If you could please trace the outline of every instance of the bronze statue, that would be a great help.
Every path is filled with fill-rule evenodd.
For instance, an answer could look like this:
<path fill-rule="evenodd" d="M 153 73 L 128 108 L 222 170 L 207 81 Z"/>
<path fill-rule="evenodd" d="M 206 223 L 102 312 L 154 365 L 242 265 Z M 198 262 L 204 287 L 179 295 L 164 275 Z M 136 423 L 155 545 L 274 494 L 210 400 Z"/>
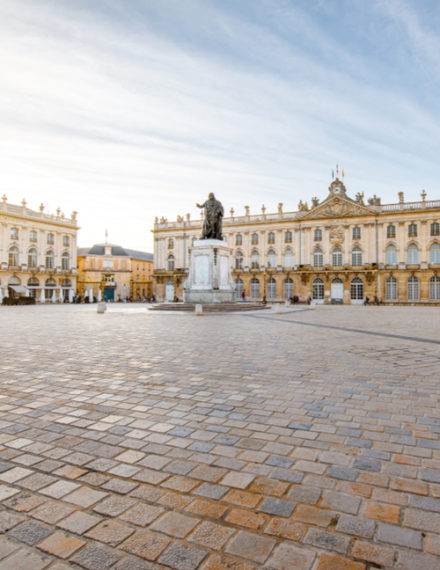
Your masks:
<path fill-rule="evenodd" d="M 195 204 L 200 208 L 204 208 L 204 214 L 203 231 L 201 239 L 215 239 L 222 240 L 222 219 L 224 214 L 224 210 L 220 201 L 216 200 L 213 193 L 209 193 L 208 199 L 202 204 Z"/>

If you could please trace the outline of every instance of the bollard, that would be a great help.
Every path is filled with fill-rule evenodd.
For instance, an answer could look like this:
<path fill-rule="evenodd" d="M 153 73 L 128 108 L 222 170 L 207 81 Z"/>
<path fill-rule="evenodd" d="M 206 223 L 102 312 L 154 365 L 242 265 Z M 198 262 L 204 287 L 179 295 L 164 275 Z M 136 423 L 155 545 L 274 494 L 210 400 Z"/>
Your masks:
<path fill-rule="evenodd" d="M 195 315 L 200 316 L 203 314 L 203 309 L 201 304 L 196 304 L 195 307 Z"/>
<path fill-rule="evenodd" d="M 97 312 L 98 314 L 102 314 L 105 313 L 106 309 L 106 303 L 104 302 L 99 302 L 97 305 Z"/>
<path fill-rule="evenodd" d="M 283 311 L 282 312 L 282 307 L 280 303 L 277 303 L 275 309 L 275 313 L 278 314 L 282 313 Z"/>

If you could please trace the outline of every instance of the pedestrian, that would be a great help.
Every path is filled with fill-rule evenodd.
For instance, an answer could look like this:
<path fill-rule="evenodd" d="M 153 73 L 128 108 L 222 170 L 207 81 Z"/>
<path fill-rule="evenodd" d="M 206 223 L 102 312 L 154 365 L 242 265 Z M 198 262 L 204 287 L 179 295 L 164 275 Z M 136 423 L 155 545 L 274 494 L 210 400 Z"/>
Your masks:
<path fill-rule="evenodd" d="M 242 299 L 242 302 L 245 303 L 246 301 L 246 294 L 244 288 L 241 295 Z"/>
<path fill-rule="evenodd" d="M 307 299 L 307 304 L 310 305 L 311 305 L 311 302 L 312 300 L 310 296 L 308 296 Z"/>

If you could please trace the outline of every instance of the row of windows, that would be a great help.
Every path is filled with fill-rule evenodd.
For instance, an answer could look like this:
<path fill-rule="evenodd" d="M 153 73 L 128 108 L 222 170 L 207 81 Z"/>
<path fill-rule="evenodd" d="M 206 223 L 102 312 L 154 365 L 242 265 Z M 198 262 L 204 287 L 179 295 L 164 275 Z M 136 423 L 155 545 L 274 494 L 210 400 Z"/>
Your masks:
<path fill-rule="evenodd" d="M 19 240 L 19 228 L 13 227 L 10 232 L 10 238 L 13 240 Z M 29 230 L 29 241 L 33 242 L 37 242 L 37 230 Z M 53 233 L 48 233 L 46 237 L 47 244 L 55 244 L 55 237 Z M 63 238 L 63 246 L 70 246 L 70 236 L 65 235 Z"/>
<path fill-rule="evenodd" d="M 16 246 L 12 246 L 9 250 L 8 258 L 8 262 L 9 266 L 19 267 L 19 251 Z M 27 260 L 27 264 L 29 268 L 36 268 L 38 264 L 38 253 L 36 249 L 32 248 L 28 251 Z M 52 250 L 48 250 L 45 255 L 45 269 L 54 269 L 55 259 L 55 255 Z M 68 252 L 64 252 L 61 257 L 61 268 L 64 270 L 70 270 L 70 256 Z"/>

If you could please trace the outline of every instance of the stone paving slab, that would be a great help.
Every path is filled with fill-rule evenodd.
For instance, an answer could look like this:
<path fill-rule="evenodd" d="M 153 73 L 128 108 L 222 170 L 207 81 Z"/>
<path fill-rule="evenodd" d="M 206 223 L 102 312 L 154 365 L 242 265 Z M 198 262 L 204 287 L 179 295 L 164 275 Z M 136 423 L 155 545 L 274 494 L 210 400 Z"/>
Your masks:
<path fill-rule="evenodd" d="M 177 315 L 124 310 L 98 315 L 94 306 L 39 306 L 31 307 L 0 307 L 0 569 L 72 568 L 129 570 L 154 568 L 195 569 L 247 569 L 364 570 L 375 568 L 407 570 L 440 569 L 440 332 L 438 308 L 395 307 L 317 307 L 312 311 L 229 315 Z"/>

